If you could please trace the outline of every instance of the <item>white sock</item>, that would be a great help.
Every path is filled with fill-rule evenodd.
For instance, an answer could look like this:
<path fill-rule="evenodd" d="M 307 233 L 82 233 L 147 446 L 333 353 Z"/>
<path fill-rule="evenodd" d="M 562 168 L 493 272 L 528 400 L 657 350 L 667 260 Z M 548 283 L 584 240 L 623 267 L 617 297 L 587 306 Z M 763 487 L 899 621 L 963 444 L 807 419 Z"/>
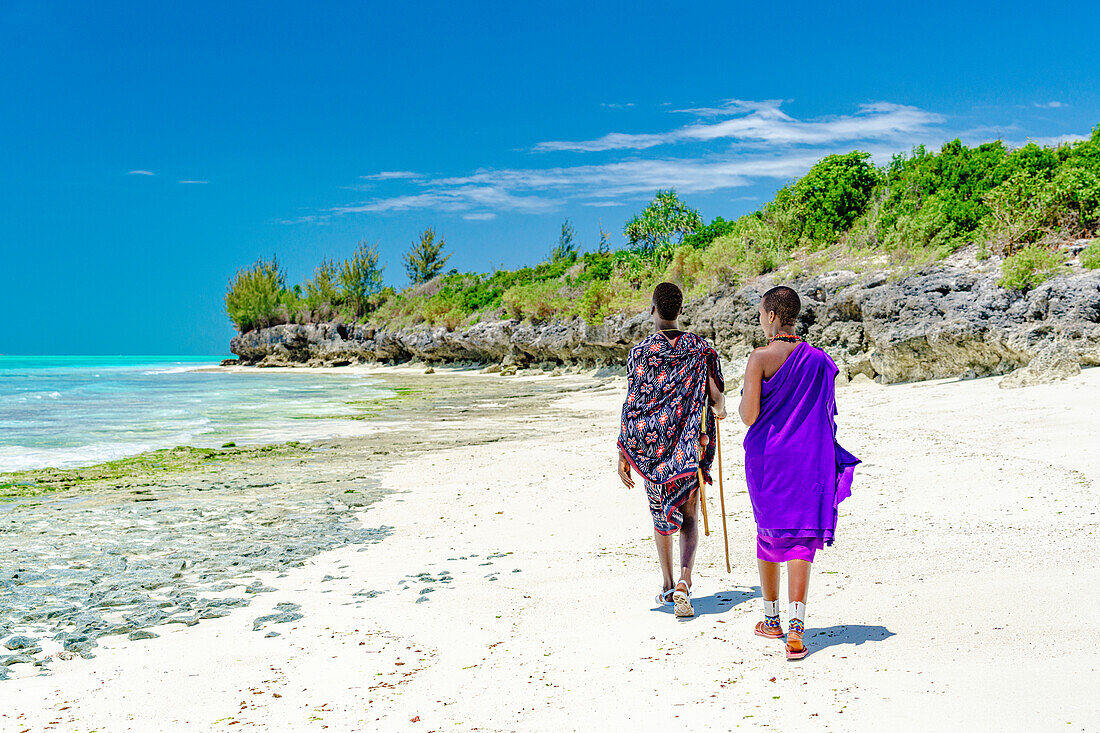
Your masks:
<path fill-rule="evenodd" d="M 778 618 L 779 614 L 779 606 L 778 599 L 769 601 L 770 600 L 763 600 L 764 606 L 764 616 L 771 618 Z"/>

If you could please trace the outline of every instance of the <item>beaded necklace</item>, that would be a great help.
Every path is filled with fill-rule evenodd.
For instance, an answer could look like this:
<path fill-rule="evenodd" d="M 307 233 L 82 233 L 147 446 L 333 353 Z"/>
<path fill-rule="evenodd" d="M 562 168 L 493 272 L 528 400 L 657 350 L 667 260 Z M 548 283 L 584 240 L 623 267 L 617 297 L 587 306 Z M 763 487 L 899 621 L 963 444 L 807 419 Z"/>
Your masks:
<path fill-rule="evenodd" d="M 769 345 L 776 341 L 782 341 L 790 343 L 797 343 L 805 340 L 801 337 L 796 335 L 779 333 L 769 339 Z"/>

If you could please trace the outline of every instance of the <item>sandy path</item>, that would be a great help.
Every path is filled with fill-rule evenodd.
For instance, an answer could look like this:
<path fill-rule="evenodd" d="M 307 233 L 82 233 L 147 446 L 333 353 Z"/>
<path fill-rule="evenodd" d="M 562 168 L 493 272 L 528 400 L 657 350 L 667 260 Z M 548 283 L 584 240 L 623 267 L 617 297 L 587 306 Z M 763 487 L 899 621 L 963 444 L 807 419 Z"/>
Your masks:
<path fill-rule="evenodd" d="M 806 637 L 813 653 L 798 665 L 784 661 L 781 644 L 751 636 L 760 611 L 753 553 L 753 522 L 744 489 L 738 443 L 744 429 L 727 422 L 724 445 L 733 575 L 724 574 L 716 496 L 712 495 L 712 536 L 703 542 L 697 568 L 697 618 L 681 622 L 651 604 L 658 579 L 644 495 L 619 486 L 611 461 L 621 387 L 561 398 L 536 425 L 501 422 L 502 442 L 429 454 L 394 466 L 383 479 L 397 493 L 363 512 L 367 526 L 394 526 L 394 536 L 379 544 L 331 550 L 278 582 L 279 589 L 238 612 L 142 642 L 107 641 L 94 659 L 55 664 L 55 675 L 0 683 L 0 729 L 13 731 L 278 730 L 658 730 L 673 723 L 723 729 L 854 730 L 1096 730 L 1100 725 L 1100 665 L 1089 647 L 1099 632 L 1097 550 L 1100 412 L 1100 368 L 1062 384 L 1007 391 L 993 379 L 845 389 L 839 393 L 842 444 L 864 459 L 850 500 L 843 505 L 837 545 L 819 555 L 811 585 Z M 252 632 L 253 620 L 281 601 L 301 604 L 304 619 Z M 1053 621 L 1074 634 L 1054 635 L 1041 631 Z"/>

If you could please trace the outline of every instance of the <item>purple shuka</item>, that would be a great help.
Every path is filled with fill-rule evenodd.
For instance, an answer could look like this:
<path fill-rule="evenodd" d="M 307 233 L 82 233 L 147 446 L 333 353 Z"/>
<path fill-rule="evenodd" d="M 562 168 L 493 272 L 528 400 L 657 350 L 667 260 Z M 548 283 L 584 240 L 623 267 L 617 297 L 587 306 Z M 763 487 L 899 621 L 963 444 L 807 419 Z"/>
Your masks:
<path fill-rule="evenodd" d="M 618 445 L 633 467 L 645 480 L 656 530 L 662 534 L 670 534 L 681 527 L 682 514 L 679 510 L 697 487 L 696 471 L 701 462 L 705 481 L 710 482 L 709 468 L 714 456 L 714 441 L 709 442 L 702 457 L 698 455 L 702 408 L 706 397 L 708 375 L 713 376 L 720 390 L 724 389 L 717 353 L 704 339 L 692 333 L 683 333 L 671 341 L 662 334 L 650 335 L 631 350 L 627 365 L 627 396 L 622 409 L 621 430 Z M 714 435 L 714 417 L 707 411 L 707 434 Z"/>
<path fill-rule="evenodd" d="M 861 462 L 836 442 L 835 363 L 824 351 L 800 342 L 776 373 L 762 383 L 759 415 L 744 438 L 746 476 L 749 494 L 758 527 L 758 554 L 762 559 L 776 561 L 796 558 L 813 560 L 813 548 L 833 544 L 839 503 L 851 495 L 854 466 Z M 808 557 L 790 552 L 793 547 L 809 548 Z M 772 549 L 780 554 L 771 557 Z"/>

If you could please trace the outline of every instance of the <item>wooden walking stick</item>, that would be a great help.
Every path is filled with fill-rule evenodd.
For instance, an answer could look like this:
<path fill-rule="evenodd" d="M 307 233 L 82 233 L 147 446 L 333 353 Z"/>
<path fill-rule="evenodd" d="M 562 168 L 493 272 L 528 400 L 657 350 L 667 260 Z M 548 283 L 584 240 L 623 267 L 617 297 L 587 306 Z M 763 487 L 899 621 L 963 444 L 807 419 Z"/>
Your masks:
<path fill-rule="evenodd" d="M 700 443 L 700 453 L 697 466 L 697 473 L 698 485 L 704 525 L 705 536 L 709 536 L 709 525 L 702 467 L 702 454 L 705 453 L 705 447 Z M 704 394 L 704 400 L 702 409 L 701 426 L 701 437 L 706 435 L 706 426 L 707 398 Z"/>
<path fill-rule="evenodd" d="M 722 471 L 720 433 L 718 421 L 716 421 L 715 437 L 718 468 L 718 480 L 720 496 L 720 504 L 722 516 L 723 537 L 725 548 L 725 556 L 727 569 L 727 573 L 732 573 L 729 554 L 726 512 L 724 505 L 724 495 Z"/>

